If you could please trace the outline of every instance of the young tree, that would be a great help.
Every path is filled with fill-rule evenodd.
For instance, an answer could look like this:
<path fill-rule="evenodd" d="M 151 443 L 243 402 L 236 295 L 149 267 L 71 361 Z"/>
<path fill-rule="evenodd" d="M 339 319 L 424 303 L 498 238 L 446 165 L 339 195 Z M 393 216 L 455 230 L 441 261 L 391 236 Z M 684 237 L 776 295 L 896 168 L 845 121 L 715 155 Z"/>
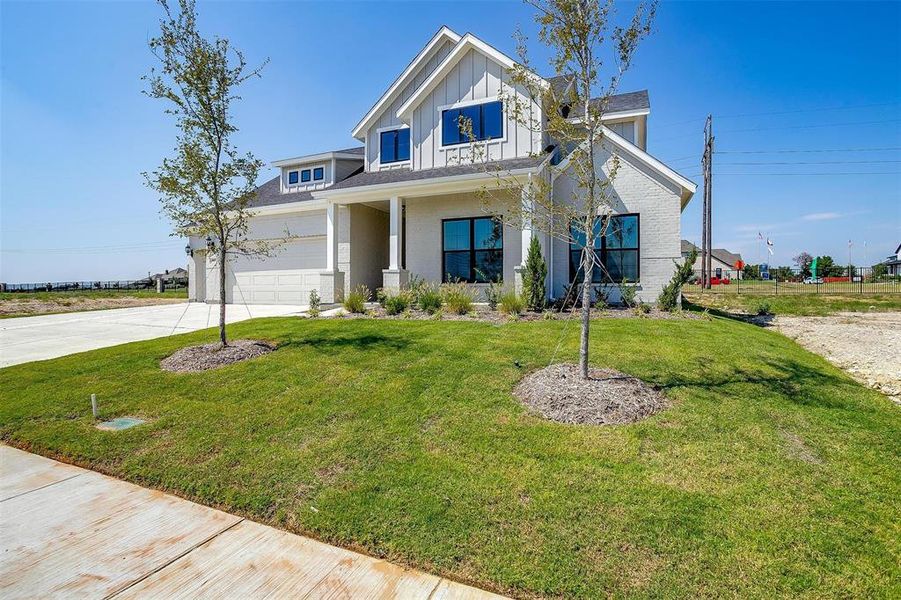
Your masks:
<path fill-rule="evenodd" d="M 798 268 L 802 277 L 811 277 L 811 265 L 813 261 L 813 257 L 807 252 L 802 252 L 793 258 L 793 261 Z"/>
<path fill-rule="evenodd" d="M 551 51 L 551 67 L 557 75 L 552 82 L 536 76 L 530 65 L 526 38 L 517 31 L 518 63 L 510 70 L 508 82 L 501 94 L 510 117 L 534 132 L 546 132 L 559 151 L 566 151 L 567 174 L 573 181 L 571 197 L 563 201 L 554 201 L 549 177 L 536 177 L 521 185 L 486 161 L 486 170 L 495 172 L 497 183 L 482 190 L 483 201 L 489 204 L 492 212 L 502 211 L 502 219 L 510 224 L 544 232 L 556 239 L 582 246 L 579 274 L 585 283 L 581 286 L 580 372 L 583 378 L 588 378 L 589 336 L 591 321 L 592 283 L 596 282 L 595 273 L 600 268 L 602 282 L 618 285 L 623 277 L 614 280 L 599 261 L 595 249 L 603 235 L 622 235 L 621 231 L 608 231 L 615 206 L 614 182 L 621 163 L 617 154 L 605 141 L 605 130 L 602 122 L 611 98 L 615 95 L 641 41 L 649 35 L 656 10 L 656 0 L 640 2 L 630 20 L 622 26 L 614 22 L 616 0 L 525 0 L 536 12 L 540 42 Z M 472 143 L 472 162 L 480 161 L 479 147 Z M 460 128 L 464 135 L 472 128 L 461 118 Z M 535 103 L 542 107 L 543 122 L 532 108 Z M 528 101 L 522 99 L 517 90 L 526 90 Z M 510 194 L 511 180 L 515 189 Z"/>
<path fill-rule="evenodd" d="M 195 0 L 178 0 L 178 12 L 173 11 L 167 0 L 158 0 L 164 12 L 160 25 L 160 34 L 149 42 L 149 48 L 160 64 L 143 78 L 148 84 L 145 95 L 169 102 L 165 113 L 174 115 L 179 132 L 172 157 L 164 158 L 159 169 L 144 174 L 147 185 L 161 195 L 162 212 L 173 222 L 173 237 L 197 236 L 208 239 L 209 259 L 215 255 L 219 273 L 220 343 L 227 346 L 225 326 L 226 304 L 226 264 L 237 255 L 261 256 L 270 254 L 274 246 L 271 242 L 247 240 L 248 205 L 255 195 L 255 182 L 263 163 L 250 153 L 239 153 L 232 140 L 237 129 L 230 111 L 232 102 L 239 99 L 237 88 L 252 78 L 259 77 L 265 62 L 257 68 L 249 69 L 242 53 L 233 47 L 226 38 L 203 38 L 197 27 Z"/>
<path fill-rule="evenodd" d="M 537 237 L 533 236 L 530 241 L 523 274 L 523 296 L 529 310 L 536 311 L 544 309 L 546 301 L 546 288 L 545 284 L 547 273 L 547 265 L 542 255 L 540 243 Z"/>

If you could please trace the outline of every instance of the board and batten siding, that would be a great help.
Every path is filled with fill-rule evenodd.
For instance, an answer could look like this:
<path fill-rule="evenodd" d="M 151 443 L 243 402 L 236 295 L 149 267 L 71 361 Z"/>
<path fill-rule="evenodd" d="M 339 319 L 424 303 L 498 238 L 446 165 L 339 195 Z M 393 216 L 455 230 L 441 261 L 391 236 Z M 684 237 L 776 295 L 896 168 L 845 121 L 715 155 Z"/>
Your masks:
<path fill-rule="evenodd" d="M 396 117 L 397 111 L 423 83 L 452 50 L 455 44 L 447 40 L 438 50 L 415 74 L 399 95 L 390 105 L 383 109 L 374 125 L 367 131 L 366 152 L 366 171 L 373 171 L 408 167 L 408 163 L 404 162 L 381 165 L 379 158 L 379 129 L 394 126 L 400 127 L 404 124 Z"/>
<path fill-rule="evenodd" d="M 411 157 L 413 170 L 427 169 L 457 164 L 464 164 L 470 160 L 470 144 L 444 147 L 440 146 L 441 107 L 470 101 L 495 100 L 509 79 L 504 67 L 477 50 L 471 49 L 437 86 L 413 111 L 411 119 Z M 527 156 L 542 151 L 542 135 L 508 117 L 505 107 L 504 116 L 504 138 L 486 143 L 487 155 L 490 160 L 500 160 Z M 520 102 L 530 106 L 540 122 L 540 107 L 532 101 L 524 90 L 517 88 L 516 93 Z"/>

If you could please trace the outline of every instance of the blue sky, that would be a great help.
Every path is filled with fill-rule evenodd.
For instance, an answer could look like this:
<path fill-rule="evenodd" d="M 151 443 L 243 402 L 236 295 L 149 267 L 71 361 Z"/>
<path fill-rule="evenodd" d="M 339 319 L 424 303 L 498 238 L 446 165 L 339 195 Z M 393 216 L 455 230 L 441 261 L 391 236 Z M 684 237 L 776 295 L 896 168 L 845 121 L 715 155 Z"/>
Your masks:
<path fill-rule="evenodd" d="M 704 115 L 714 113 L 718 154 L 715 159 L 714 242 L 757 262 L 757 231 L 774 239 L 776 264 L 787 264 L 798 251 L 832 255 L 844 263 L 851 238 L 855 263 L 873 262 L 895 250 L 901 234 L 901 3 L 815 3 L 663 2 L 654 34 L 642 47 L 620 90 L 650 89 L 649 151 L 697 182 Z M 160 9 L 153 2 L 9 2 L 0 2 L 0 77 L 0 280 L 9 282 L 136 277 L 184 263 L 183 240 L 168 237 L 169 227 L 159 214 L 157 197 L 144 187 L 140 172 L 154 168 L 171 149 L 175 131 L 160 102 L 143 97 L 141 77 L 153 63 L 145 42 L 156 32 Z M 255 63 L 270 58 L 262 79 L 248 84 L 235 114 L 240 130 L 238 144 L 266 161 L 353 145 L 351 129 L 440 25 L 474 33 L 513 56 L 512 32 L 518 23 L 533 41 L 533 64 L 547 74 L 546 52 L 537 44 L 531 9 L 518 2 L 456 2 L 446 3 L 200 2 L 202 30 L 228 37 Z M 700 240 L 700 192 L 682 215 L 683 238 Z M 625 15 L 632 6 L 623 2 L 619 10 Z"/>

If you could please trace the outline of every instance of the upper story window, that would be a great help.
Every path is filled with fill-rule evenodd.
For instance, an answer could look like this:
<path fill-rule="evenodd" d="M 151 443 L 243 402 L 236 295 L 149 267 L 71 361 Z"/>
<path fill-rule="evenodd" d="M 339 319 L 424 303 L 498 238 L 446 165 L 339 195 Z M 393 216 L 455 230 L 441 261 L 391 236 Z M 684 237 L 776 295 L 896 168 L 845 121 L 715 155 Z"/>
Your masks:
<path fill-rule="evenodd" d="M 324 168 L 322 167 L 317 167 L 313 169 L 313 180 L 316 181 L 320 181 L 324 179 Z"/>
<path fill-rule="evenodd" d="M 288 184 L 291 185 L 297 184 L 299 180 L 299 172 L 297 171 L 290 171 L 288 174 Z"/>
<path fill-rule="evenodd" d="M 305 169 L 301 171 L 301 182 L 306 183 L 311 181 L 311 170 L 309 169 Z"/>
<path fill-rule="evenodd" d="M 461 281 L 473 283 L 483 283 L 501 280 L 503 271 L 503 233 L 501 224 L 492 217 L 443 220 L 443 244 L 442 281 Z"/>
<path fill-rule="evenodd" d="M 406 161 L 410 159 L 410 128 L 400 128 L 402 129 L 389 130 L 380 132 L 380 161 L 382 164 Z"/>
<path fill-rule="evenodd" d="M 464 144 L 473 141 L 481 141 L 499 138 L 503 137 L 503 108 L 501 100 L 485 103 L 443 110 L 441 116 L 442 138 L 442 146 Z"/>
<path fill-rule="evenodd" d="M 612 215 L 602 236 L 603 219 L 599 217 L 595 221 L 594 252 L 596 259 L 592 272 L 592 283 L 605 283 L 638 282 L 640 274 L 639 265 L 639 215 L 635 214 Z M 574 241 L 570 243 L 570 278 L 579 281 L 584 281 L 582 265 L 582 250 L 585 245 L 585 234 L 571 227 L 571 235 Z"/>

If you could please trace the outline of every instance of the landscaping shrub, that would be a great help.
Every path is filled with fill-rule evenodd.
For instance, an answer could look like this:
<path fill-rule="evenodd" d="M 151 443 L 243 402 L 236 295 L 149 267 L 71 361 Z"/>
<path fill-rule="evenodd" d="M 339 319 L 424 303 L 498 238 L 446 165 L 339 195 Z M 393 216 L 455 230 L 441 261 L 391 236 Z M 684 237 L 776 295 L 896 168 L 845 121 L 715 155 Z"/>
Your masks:
<path fill-rule="evenodd" d="M 310 290 L 309 299 L 309 305 L 308 314 L 312 317 L 319 317 L 321 310 L 321 302 L 317 289 Z"/>
<path fill-rule="evenodd" d="M 453 313 L 462 315 L 468 313 L 472 310 L 474 301 L 473 292 L 469 286 L 463 282 L 455 282 L 442 285 L 442 299 L 448 310 Z"/>
<path fill-rule="evenodd" d="M 499 300 L 503 292 L 503 283 L 502 279 L 498 278 L 497 281 L 491 281 L 489 282 L 485 292 L 487 303 L 491 310 L 497 310 Z"/>
<path fill-rule="evenodd" d="M 383 307 L 385 308 L 387 315 L 396 315 L 406 311 L 411 303 L 411 297 L 409 292 L 405 291 L 401 291 L 396 294 L 385 293 L 385 297 Z"/>
<path fill-rule="evenodd" d="M 752 309 L 755 314 L 759 316 L 771 315 L 771 306 L 768 300 L 758 300 L 753 305 Z"/>
<path fill-rule="evenodd" d="M 547 274 L 547 266 L 541 252 L 541 248 L 538 238 L 534 236 L 531 239 L 522 276 L 523 280 L 523 295 L 525 303 L 529 310 L 537 312 L 543 309 L 546 303 L 546 289 L 545 282 Z"/>
<path fill-rule="evenodd" d="M 371 292 L 366 286 L 361 284 L 348 293 L 345 298 L 343 304 L 344 309 L 351 313 L 357 313 L 361 314 L 365 312 L 365 303 L 369 301 L 371 297 Z"/>
<path fill-rule="evenodd" d="M 440 291 L 435 286 L 423 284 L 420 288 L 417 294 L 414 296 L 415 302 L 419 309 L 429 314 L 434 314 L 439 311 L 442 305 L 442 297 Z"/>
<path fill-rule="evenodd" d="M 526 303 L 523 297 L 511 290 L 503 292 L 500 296 L 498 305 L 501 313 L 513 316 L 518 316 L 526 309 Z"/>
<path fill-rule="evenodd" d="M 650 313 L 651 309 L 651 305 L 641 302 L 639 302 L 634 308 L 636 314 L 641 315 L 646 315 Z"/>
<path fill-rule="evenodd" d="M 636 287 L 632 285 L 628 285 L 628 280 L 625 278 L 620 286 L 621 298 L 621 303 L 627 307 L 634 307 L 637 303 L 636 297 L 637 293 Z"/>
<path fill-rule="evenodd" d="M 382 288 L 378 288 L 375 293 L 376 301 L 382 308 L 385 308 L 387 300 L 389 296 L 389 292 Z"/>
<path fill-rule="evenodd" d="M 659 307 L 663 310 L 671 311 L 675 310 L 678 306 L 681 295 L 681 289 L 683 285 L 689 281 L 693 274 L 693 267 L 697 257 L 697 250 L 695 247 L 686 259 L 680 264 L 676 261 L 677 268 L 671 280 L 664 287 L 657 301 Z"/>

